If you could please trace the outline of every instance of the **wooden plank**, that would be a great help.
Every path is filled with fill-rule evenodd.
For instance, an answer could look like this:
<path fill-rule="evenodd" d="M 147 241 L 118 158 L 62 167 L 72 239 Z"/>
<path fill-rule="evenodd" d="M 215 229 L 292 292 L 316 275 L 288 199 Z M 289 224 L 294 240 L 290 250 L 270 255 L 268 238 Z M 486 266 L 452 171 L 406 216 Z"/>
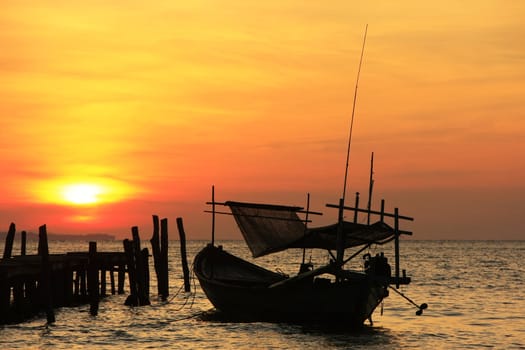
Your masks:
<path fill-rule="evenodd" d="M 380 215 L 381 215 L 394 218 L 395 214 L 391 213 L 387 213 L 365 209 L 363 209 L 351 207 L 344 206 L 343 209 L 353 211 L 363 212 L 366 213 L 370 212 L 371 214 Z M 414 221 L 414 218 L 406 216 L 399 215 L 397 219 L 402 220 Z M 339 205 L 331 204 L 326 204 L 326 207 L 333 208 L 339 208 Z"/>
<path fill-rule="evenodd" d="M 311 220 L 294 219 L 275 217 L 259 215 L 250 215 L 243 214 L 239 215 L 239 216 L 260 218 L 276 220 L 287 221 L 293 221 L 304 222 L 308 223 L 313 221 Z M 212 213 L 224 215 L 228 215 L 232 216 L 235 215 L 229 212 L 223 212 L 217 211 L 213 212 L 213 211 L 206 210 L 203 212 L 208 213 Z"/>

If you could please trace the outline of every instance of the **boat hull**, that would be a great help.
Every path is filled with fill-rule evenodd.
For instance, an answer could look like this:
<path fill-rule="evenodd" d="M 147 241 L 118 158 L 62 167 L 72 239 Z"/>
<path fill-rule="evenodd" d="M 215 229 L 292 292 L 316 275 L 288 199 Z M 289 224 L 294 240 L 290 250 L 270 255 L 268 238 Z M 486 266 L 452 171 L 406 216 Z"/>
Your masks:
<path fill-rule="evenodd" d="M 216 309 L 229 317 L 251 321 L 302 322 L 342 322 L 355 325 L 362 325 L 366 319 L 370 318 L 374 310 L 388 294 L 387 285 L 372 279 L 365 274 L 356 273 L 349 278 L 337 282 L 321 277 L 315 277 L 292 280 L 244 261 L 229 254 L 216 247 L 207 246 L 195 258 L 194 269 L 202 289 Z M 252 277 L 257 274 L 257 278 Z"/>

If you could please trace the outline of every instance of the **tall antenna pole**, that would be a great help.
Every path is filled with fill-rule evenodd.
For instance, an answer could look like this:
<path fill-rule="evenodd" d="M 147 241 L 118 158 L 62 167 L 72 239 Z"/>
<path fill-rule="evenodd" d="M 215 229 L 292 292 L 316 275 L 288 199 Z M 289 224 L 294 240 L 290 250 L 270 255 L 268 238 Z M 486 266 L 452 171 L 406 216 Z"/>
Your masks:
<path fill-rule="evenodd" d="M 355 111 L 357 96 L 358 86 L 360 74 L 364 53 L 365 44 L 366 40 L 368 24 L 366 24 L 365 31 L 363 41 L 362 49 L 360 59 L 357 76 L 354 94 L 353 105 L 352 109 L 351 122 L 350 126 L 348 143 L 347 152 L 345 172 L 344 180 L 343 195 L 342 194 L 343 206 L 345 200 L 347 183 L 349 164 L 351 144 L 353 127 L 354 121 Z"/>
<path fill-rule="evenodd" d="M 342 266 L 344 258 L 344 229 L 343 225 L 344 215 L 344 207 L 346 192 L 348 173 L 350 153 L 352 134 L 357 96 L 358 85 L 362 63 L 363 58 L 366 39 L 368 24 L 366 24 L 362 48 L 358 70 L 355 88 L 349 134 L 346 162 L 344 181 L 343 192 L 339 202 L 338 227 L 336 241 L 337 250 L 336 255 L 336 261 L 338 265 Z"/>

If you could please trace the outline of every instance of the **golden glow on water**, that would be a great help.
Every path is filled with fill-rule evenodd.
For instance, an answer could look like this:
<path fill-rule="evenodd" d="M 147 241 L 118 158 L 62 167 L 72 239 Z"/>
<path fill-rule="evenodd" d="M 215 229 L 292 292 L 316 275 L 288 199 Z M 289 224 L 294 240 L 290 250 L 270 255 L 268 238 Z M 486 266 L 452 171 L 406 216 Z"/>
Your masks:
<path fill-rule="evenodd" d="M 180 267 L 176 262 L 180 260 L 179 241 L 172 240 L 169 247 L 170 273 L 170 298 L 167 304 L 156 298 L 156 277 L 151 276 L 151 306 L 132 308 L 123 305 L 129 291 L 127 283 L 125 295 L 110 295 L 101 302 L 98 317 L 89 317 L 89 305 L 61 308 L 57 315 L 55 324 L 46 327 L 45 314 L 22 324 L 4 326 L 0 331 L 0 348 L 34 348 L 37 343 L 41 349 L 67 349 L 86 348 L 121 349 L 132 345 L 134 349 L 310 349 L 364 349 L 368 350 L 399 349 L 520 349 L 524 348 L 525 271 L 522 262 L 525 258 L 525 241 L 401 241 L 402 267 L 412 279 L 412 284 L 402 287 L 402 292 L 418 303 L 426 302 L 429 306 L 422 316 L 415 316 L 416 309 L 393 291 L 385 300 L 383 316 L 377 309 L 373 316 L 374 324 L 359 331 L 331 327 L 255 322 L 240 323 L 203 320 L 194 316 L 210 310 L 211 305 L 197 283 L 192 286 L 192 294 L 177 293 L 183 282 Z M 256 259 L 255 262 L 274 271 L 281 267 L 285 273 L 296 274 L 303 252 L 297 249 Z M 51 253 L 87 250 L 87 241 L 49 241 Z M 243 241 L 217 241 L 229 252 L 250 260 L 250 253 Z M 98 251 L 122 251 L 122 241 L 98 241 Z M 197 252 L 206 245 L 207 241 L 188 241 L 188 258 L 190 262 Z M 316 267 L 330 257 L 326 252 L 312 257 Z M 383 250 L 390 259 L 393 252 L 385 246 L 373 248 L 372 253 Z M 36 241 L 28 241 L 28 253 L 36 252 Z M 15 254 L 20 250 L 17 240 L 14 247 Z M 355 264 L 362 267 L 362 260 L 359 256 Z M 150 259 L 150 271 L 154 271 L 153 263 Z M 4 242 L 0 240 L 0 252 Z M 307 258 L 312 254 L 308 249 Z"/>

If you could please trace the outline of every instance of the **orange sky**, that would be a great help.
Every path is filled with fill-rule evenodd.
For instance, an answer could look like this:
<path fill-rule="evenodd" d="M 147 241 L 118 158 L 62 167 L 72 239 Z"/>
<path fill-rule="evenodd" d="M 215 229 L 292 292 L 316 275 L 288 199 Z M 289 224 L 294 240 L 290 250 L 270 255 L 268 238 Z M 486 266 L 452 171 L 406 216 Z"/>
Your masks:
<path fill-rule="evenodd" d="M 304 205 L 307 191 L 311 193 L 313 209 L 326 212 L 319 225 L 335 219 L 337 213 L 324 207 L 327 202 L 336 203 L 342 192 L 347 136 L 362 38 L 366 23 L 369 27 L 358 97 L 350 165 L 349 194 L 360 191 L 366 203 L 370 152 L 375 152 L 375 203 L 385 196 L 389 210 L 398 205 L 402 213 L 417 218 L 410 227 L 420 239 L 523 239 L 525 204 L 525 98 L 525 2 L 521 1 L 378 1 L 368 3 L 353 1 L 110 1 L 43 1 L 3 0 L 0 18 L 0 231 L 6 231 L 11 221 L 21 229 L 33 231 L 46 222 L 49 232 L 66 233 L 106 232 L 123 238 L 135 224 L 149 238 L 152 213 L 171 219 L 172 237 L 177 237 L 174 218 L 183 216 L 189 238 L 209 238 L 210 217 L 204 213 L 212 184 L 216 186 L 217 200 L 269 201 L 284 204 Z M 93 204 L 74 204 L 75 185 L 91 186 Z M 220 220 L 228 231 L 217 233 L 219 237 L 241 237 Z"/>

